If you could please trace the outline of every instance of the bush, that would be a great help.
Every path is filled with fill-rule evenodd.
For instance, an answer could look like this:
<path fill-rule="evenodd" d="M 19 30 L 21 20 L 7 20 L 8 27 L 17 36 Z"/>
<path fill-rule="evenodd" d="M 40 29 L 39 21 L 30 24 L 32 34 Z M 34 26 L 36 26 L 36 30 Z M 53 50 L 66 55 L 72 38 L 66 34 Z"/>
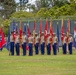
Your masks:
<path fill-rule="evenodd" d="M 32 18 L 34 15 L 35 14 L 27 12 L 23 11 L 25 12 L 21 11 L 20 11 L 13 13 L 10 18 Z"/>
<path fill-rule="evenodd" d="M 10 20 L 6 19 L 5 21 L 4 19 L 3 25 L 4 29 L 3 30 L 5 35 L 8 35 L 8 27 L 10 23 Z"/>

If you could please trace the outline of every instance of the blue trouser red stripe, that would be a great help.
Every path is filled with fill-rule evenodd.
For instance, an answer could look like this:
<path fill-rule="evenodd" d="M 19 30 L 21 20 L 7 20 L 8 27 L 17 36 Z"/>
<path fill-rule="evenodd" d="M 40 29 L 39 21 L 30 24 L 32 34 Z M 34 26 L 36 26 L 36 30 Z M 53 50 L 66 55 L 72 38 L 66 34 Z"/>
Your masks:
<path fill-rule="evenodd" d="M 14 55 L 14 42 L 10 42 L 10 49 L 11 55 Z"/>
<path fill-rule="evenodd" d="M 56 45 L 58 44 L 54 43 L 53 46 L 53 54 L 56 55 L 57 55 L 57 50 L 55 49 L 57 49 Z"/>
<path fill-rule="evenodd" d="M 42 43 L 41 46 L 41 54 L 44 55 L 45 43 Z"/>
<path fill-rule="evenodd" d="M 39 54 L 38 47 L 39 47 L 39 43 L 36 43 L 35 46 L 35 54 Z"/>
<path fill-rule="evenodd" d="M 68 45 L 69 49 L 69 54 L 72 54 L 72 43 L 71 41 Z"/>
<path fill-rule="evenodd" d="M 51 49 L 50 42 L 47 46 L 47 55 L 50 55 L 51 53 Z"/>
<path fill-rule="evenodd" d="M 26 55 L 26 43 L 25 41 L 22 45 L 23 51 L 23 55 Z"/>
<path fill-rule="evenodd" d="M 30 43 L 29 44 L 29 56 L 32 56 L 33 54 L 33 49 L 32 45 L 34 44 Z"/>
<path fill-rule="evenodd" d="M 16 55 L 18 55 L 19 57 L 20 53 L 19 43 L 16 43 Z"/>
<path fill-rule="evenodd" d="M 66 54 L 66 48 L 67 46 L 65 42 L 63 45 L 63 54 Z"/>

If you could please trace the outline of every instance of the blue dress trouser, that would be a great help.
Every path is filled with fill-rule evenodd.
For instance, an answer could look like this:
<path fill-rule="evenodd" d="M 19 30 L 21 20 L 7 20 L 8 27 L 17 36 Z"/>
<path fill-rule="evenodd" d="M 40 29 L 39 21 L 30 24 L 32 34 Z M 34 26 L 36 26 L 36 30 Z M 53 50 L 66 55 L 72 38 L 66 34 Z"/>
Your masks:
<path fill-rule="evenodd" d="M 20 52 L 19 43 L 16 43 L 16 55 L 19 56 L 20 54 Z"/>
<path fill-rule="evenodd" d="M 47 55 L 50 55 L 51 53 L 51 49 L 50 42 L 47 46 Z"/>
<path fill-rule="evenodd" d="M 39 44 L 40 43 L 36 43 L 35 46 L 35 53 L 36 55 L 39 54 L 38 48 Z"/>
<path fill-rule="evenodd" d="M 29 44 L 29 56 L 32 56 L 33 54 L 33 49 L 32 45 L 34 44 L 30 43 Z"/>
<path fill-rule="evenodd" d="M 22 45 L 23 51 L 23 56 L 26 55 L 26 43 L 25 41 Z"/>
<path fill-rule="evenodd" d="M 57 49 L 56 45 L 58 44 L 54 43 L 53 46 L 53 54 L 56 55 L 57 55 L 57 50 L 55 49 Z"/>
<path fill-rule="evenodd" d="M 10 42 L 10 49 L 11 55 L 14 55 L 14 42 Z"/>
<path fill-rule="evenodd" d="M 66 54 L 66 48 L 67 46 L 65 42 L 63 45 L 63 54 Z"/>
<path fill-rule="evenodd" d="M 42 43 L 41 46 L 41 54 L 44 55 L 45 43 Z"/>
<path fill-rule="evenodd" d="M 72 54 L 72 43 L 71 41 L 68 45 L 69 49 L 69 54 Z"/>
<path fill-rule="evenodd" d="M 62 45 L 62 50 L 64 55 L 64 45 Z"/>

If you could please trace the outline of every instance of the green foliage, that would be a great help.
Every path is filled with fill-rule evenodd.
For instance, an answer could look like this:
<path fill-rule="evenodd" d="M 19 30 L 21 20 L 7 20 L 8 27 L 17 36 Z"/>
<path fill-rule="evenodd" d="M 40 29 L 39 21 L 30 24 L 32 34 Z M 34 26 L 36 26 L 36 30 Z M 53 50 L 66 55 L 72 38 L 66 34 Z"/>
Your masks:
<path fill-rule="evenodd" d="M 49 12 L 50 16 L 48 17 L 52 17 L 55 18 L 56 17 L 56 13 L 58 8 L 59 7 L 55 6 L 51 8 L 50 7 Z"/>
<path fill-rule="evenodd" d="M 5 19 L 3 23 L 4 29 L 5 30 L 3 30 L 5 35 L 8 35 L 8 27 L 10 23 L 10 22 L 7 18 L 6 21 Z"/>
<path fill-rule="evenodd" d="M 58 18 L 60 16 L 72 16 L 76 14 L 76 4 L 74 3 L 69 4 L 71 5 L 67 4 L 66 4 L 60 7 L 55 6 L 50 8 L 51 9 L 42 8 L 38 11 L 36 16 L 46 18 L 50 17 L 54 18 Z"/>
<path fill-rule="evenodd" d="M 10 23 L 9 19 L 6 19 L 6 21 L 5 19 L 3 23 L 4 27 L 8 27 Z"/>
<path fill-rule="evenodd" d="M 41 7 L 42 8 L 47 8 L 47 9 L 51 7 L 52 5 L 52 7 L 55 6 L 60 7 L 66 4 L 68 4 L 68 0 L 36 0 L 35 4 L 36 2 L 36 7 L 39 11 Z"/>
<path fill-rule="evenodd" d="M 76 16 L 76 13 L 73 15 Z"/>
<path fill-rule="evenodd" d="M 37 13 L 36 16 L 39 17 L 45 17 L 44 14 L 44 12 L 46 12 L 45 8 L 41 8 Z"/>
<path fill-rule="evenodd" d="M 35 1 L 36 5 L 36 8 L 39 12 L 40 8 L 48 8 L 49 7 L 48 2 L 48 0 L 37 0 Z"/>
<path fill-rule="evenodd" d="M 4 10 L 2 13 L 2 17 L 4 14 L 5 18 L 9 18 L 11 14 L 15 12 L 16 10 L 16 5 L 15 0 L 4 0 L 4 1 L 1 5 Z"/>
<path fill-rule="evenodd" d="M 18 11 L 20 12 L 16 12 L 11 15 L 11 18 L 31 18 L 35 15 L 33 13 L 25 12 L 26 11 L 22 12 L 24 11 Z"/>
<path fill-rule="evenodd" d="M 48 6 L 48 0 L 40 0 L 41 6 L 41 8 L 45 7 L 46 9 Z"/>
<path fill-rule="evenodd" d="M 6 36 L 8 36 L 8 28 L 5 28 L 5 26 L 3 31 Z"/>
<path fill-rule="evenodd" d="M 54 0 L 54 2 L 53 6 L 55 6 L 59 7 L 64 6 L 64 5 L 69 3 L 68 0 Z"/>
<path fill-rule="evenodd" d="M 0 17 L 0 27 L 3 21 Z"/>

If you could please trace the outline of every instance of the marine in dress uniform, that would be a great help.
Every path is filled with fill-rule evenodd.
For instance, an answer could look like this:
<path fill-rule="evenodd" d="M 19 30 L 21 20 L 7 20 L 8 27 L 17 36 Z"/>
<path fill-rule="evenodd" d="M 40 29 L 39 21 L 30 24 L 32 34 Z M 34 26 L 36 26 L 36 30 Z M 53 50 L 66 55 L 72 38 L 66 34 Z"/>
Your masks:
<path fill-rule="evenodd" d="M 64 34 L 64 38 L 62 43 L 63 53 L 64 54 L 68 53 L 67 52 L 67 38 L 65 32 Z"/>
<path fill-rule="evenodd" d="M 44 53 L 45 49 L 45 42 L 44 37 L 44 33 L 42 31 L 42 34 L 40 38 L 40 42 L 41 50 L 41 55 L 44 55 L 45 51 Z"/>
<path fill-rule="evenodd" d="M 20 40 L 18 32 L 16 32 L 16 37 L 15 41 L 16 51 L 16 55 L 19 56 L 20 54 Z"/>
<path fill-rule="evenodd" d="M 72 47 L 73 41 L 72 34 L 69 34 L 68 45 L 69 50 L 69 54 L 72 54 Z"/>
<path fill-rule="evenodd" d="M 29 56 L 32 56 L 33 54 L 33 46 L 34 38 L 32 33 L 28 38 L 28 42 L 29 48 Z"/>
<path fill-rule="evenodd" d="M 27 37 L 25 33 L 26 32 L 23 32 L 22 39 L 22 44 L 23 52 L 23 56 L 27 55 L 26 54 L 26 47 L 27 41 Z"/>
<path fill-rule="evenodd" d="M 11 55 L 14 55 L 14 43 L 13 32 L 11 32 L 10 39 L 10 49 Z"/>
<path fill-rule="evenodd" d="M 55 33 L 53 33 L 53 54 L 56 55 L 57 55 L 57 44 L 58 40 Z"/>
<path fill-rule="evenodd" d="M 38 51 L 39 43 L 39 38 L 37 33 L 35 33 L 35 53 L 36 55 L 39 54 L 39 49 Z"/>
<path fill-rule="evenodd" d="M 51 53 L 51 39 L 50 41 L 51 37 L 49 33 L 48 32 L 47 43 L 47 55 L 50 55 Z"/>

